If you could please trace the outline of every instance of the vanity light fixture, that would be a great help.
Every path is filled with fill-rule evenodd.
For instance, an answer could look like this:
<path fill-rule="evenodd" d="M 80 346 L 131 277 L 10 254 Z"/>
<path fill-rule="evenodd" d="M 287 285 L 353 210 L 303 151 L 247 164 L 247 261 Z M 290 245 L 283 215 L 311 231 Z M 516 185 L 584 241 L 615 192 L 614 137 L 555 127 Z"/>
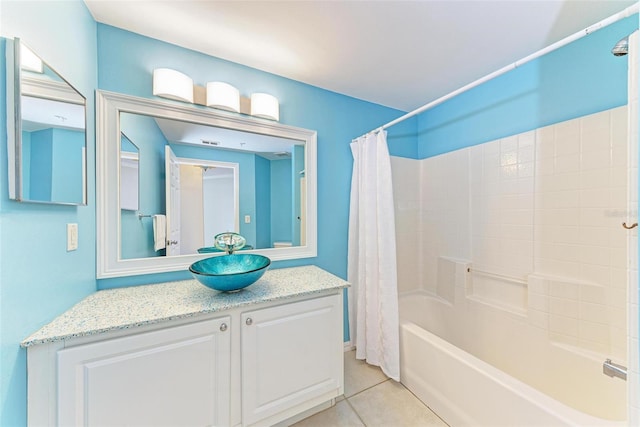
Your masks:
<path fill-rule="evenodd" d="M 194 91 L 193 80 L 186 75 L 176 70 L 165 68 L 154 69 L 153 76 L 153 95 L 180 101 L 192 103 L 194 102 Z"/>
<path fill-rule="evenodd" d="M 39 73 L 43 73 L 43 62 L 39 57 L 23 44 L 20 44 L 20 64 L 22 69 L 28 71 Z"/>
<path fill-rule="evenodd" d="M 277 121 L 279 121 L 279 102 L 277 98 L 271 95 L 264 93 L 253 93 L 251 96 L 251 115 L 253 116 L 265 118 Z"/>
<path fill-rule="evenodd" d="M 221 109 L 234 112 L 240 112 L 240 97 L 239 90 L 230 84 L 222 82 L 208 82 L 206 86 L 206 105 L 210 107 Z"/>
<path fill-rule="evenodd" d="M 158 68 L 153 70 L 153 95 L 189 103 L 211 107 L 237 113 L 279 121 L 279 102 L 277 98 L 265 93 L 253 93 L 250 98 L 241 96 L 238 89 L 228 83 L 220 82 L 208 82 L 205 87 L 194 84 L 192 79 L 179 71 L 167 68 Z"/>

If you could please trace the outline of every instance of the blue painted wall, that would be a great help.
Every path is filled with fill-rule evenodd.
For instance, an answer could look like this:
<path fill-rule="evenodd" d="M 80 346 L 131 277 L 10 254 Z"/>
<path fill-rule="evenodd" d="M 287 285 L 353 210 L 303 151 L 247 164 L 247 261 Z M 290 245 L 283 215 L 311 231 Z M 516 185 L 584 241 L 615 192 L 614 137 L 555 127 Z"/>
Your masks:
<path fill-rule="evenodd" d="M 23 194 L 29 195 L 31 190 L 30 186 L 31 164 L 31 132 L 22 131 L 22 161 L 23 175 L 22 188 Z"/>
<path fill-rule="evenodd" d="M 609 52 L 615 43 L 638 28 L 638 16 L 634 16 L 607 27 L 454 98 L 418 116 L 418 158 L 424 158 L 508 136 L 626 104 L 627 100 L 627 57 L 615 57 Z"/>
<path fill-rule="evenodd" d="M 52 128 L 52 135 L 51 183 L 51 200 L 58 201 L 67 201 L 79 203 L 83 200 L 83 187 L 82 183 L 83 163 L 83 148 L 85 144 L 85 132 L 81 131 L 66 129 Z"/>
<path fill-rule="evenodd" d="M 52 171 L 53 149 L 53 134 L 52 129 L 47 129 L 31 133 L 30 158 L 29 176 L 30 186 L 30 190 L 28 194 L 28 199 L 39 201 L 52 201 Z"/>
<path fill-rule="evenodd" d="M 0 426 L 26 426 L 26 351 L 18 346 L 24 338 L 95 290 L 95 165 L 94 90 L 97 85 L 96 23 L 81 0 L 58 2 L 31 2 L 27 1 L 1 2 L 0 29 L 3 37 L 19 37 L 81 92 L 87 98 L 88 164 L 89 205 L 80 207 L 41 205 L 15 202 L 8 199 L 6 133 L 5 85 L 6 81 L 4 61 L 6 44 L 4 38 L 0 45 L 0 157 L 0 319 Z M 66 223 L 78 223 L 79 246 L 77 251 L 66 252 Z"/>
<path fill-rule="evenodd" d="M 271 247 L 271 199 L 270 195 L 271 191 L 271 162 L 260 156 L 256 156 L 255 161 L 255 170 L 256 214 L 253 220 L 255 222 L 257 237 L 256 243 L 259 248 Z M 244 217 L 241 216 L 241 222 L 244 222 Z"/>
<path fill-rule="evenodd" d="M 282 159 L 280 160 L 271 160 L 271 187 L 270 191 L 271 199 L 271 235 L 272 241 L 270 247 L 277 241 L 291 242 L 293 237 L 292 234 L 292 169 L 292 163 L 291 159 Z"/>
<path fill-rule="evenodd" d="M 58 201 L 72 203 L 80 203 L 83 199 L 82 173 L 83 155 L 82 149 L 85 144 L 85 131 L 79 131 L 56 128 L 49 128 L 31 132 L 22 131 L 22 147 L 23 187 L 22 192 L 27 200 L 38 201 Z"/>

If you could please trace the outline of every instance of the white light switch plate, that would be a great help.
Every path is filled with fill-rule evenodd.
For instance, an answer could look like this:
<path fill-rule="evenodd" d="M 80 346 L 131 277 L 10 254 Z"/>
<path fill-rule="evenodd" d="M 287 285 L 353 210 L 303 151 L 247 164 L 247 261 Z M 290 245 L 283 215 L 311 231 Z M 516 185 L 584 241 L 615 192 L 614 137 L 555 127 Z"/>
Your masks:
<path fill-rule="evenodd" d="M 78 246 L 78 223 L 67 223 L 67 251 L 72 251 L 77 250 Z"/>
<path fill-rule="evenodd" d="M 247 224 L 251 223 L 251 219 L 250 215 L 245 215 L 244 220 L 245 224 Z"/>

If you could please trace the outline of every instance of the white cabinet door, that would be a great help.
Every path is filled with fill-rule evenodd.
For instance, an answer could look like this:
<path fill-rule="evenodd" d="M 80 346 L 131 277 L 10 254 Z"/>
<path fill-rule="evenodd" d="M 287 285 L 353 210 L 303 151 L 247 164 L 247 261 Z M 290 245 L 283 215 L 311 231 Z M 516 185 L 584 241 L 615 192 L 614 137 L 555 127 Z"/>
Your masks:
<path fill-rule="evenodd" d="M 342 300 L 340 294 L 244 313 L 242 317 L 242 425 L 258 424 L 269 418 L 264 424 L 272 424 L 292 415 L 286 411 L 296 406 L 299 413 L 321 403 L 313 400 L 324 395 L 325 401 L 342 394 L 343 384 Z M 310 404 L 306 408 L 300 407 L 306 403 Z"/>
<path fill-rule="evenodd" d="M 230 317 L 216 319 L 73 347 L 61 350 L 57 353 L 58 375 L 58 417 L 60 425 L 89 426 L 223 426 L 229 425 L 230 367 Z"/>

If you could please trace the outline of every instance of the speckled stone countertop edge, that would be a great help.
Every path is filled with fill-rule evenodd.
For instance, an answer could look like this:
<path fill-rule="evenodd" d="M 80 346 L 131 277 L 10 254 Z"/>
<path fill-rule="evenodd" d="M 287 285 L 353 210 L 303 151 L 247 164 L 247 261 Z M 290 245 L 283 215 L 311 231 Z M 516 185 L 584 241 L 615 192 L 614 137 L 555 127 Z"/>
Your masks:
<path fill-rule="evenodd" d="M 267 271 L 263 279 L 251 286 L 263 292 L 256 292 L 256 296 L 247 298 L 247 294 L 238 294 L 210 293 L 217 292 L 206 288 L 193 280 L 187 280 L 104 290 L 98 291 L 88 296 L 51 322 L 32 334 L 19 344 L 23 348 L 112 332 L 202 316 L 208 314 L 236 309 L 262 303 L 285 300 L 347 288 L 351 285 L 342 279 L 315 266 L 304 266 Z M 93 299 L 112 296 L 114 300 L 112 304 L 116 304 L 119 296 L 123 295 L 140 293 L 148 290 L 159 289 L 180 286 L 185 288 L 188 297 L 203 295 L 210 298 L 216 296 L 223 300 L 216 303 L 209 302 L 209 306 L 199 307 L 171 315 L 153 317 L 146 319 L 138 318 L 130 322 L 124 321 L 100 327 L 82 327 L 83 321 L 79 319 L 73 319 L 77 312 L 83 313 L 84 305 L 90 305 Z M 283 280 L 281 276 L 289 274 L 308 276 L 325 281 L 327 285 L 319 287 L 306 283 L 309 280 L 295 278 Z M 287 288 L 288 283 L 277 283 L 290 280 L 300 281 L 302 288 L 298 290 L 291 290 Z M 281 286 L 287 291 L 283 293 L 275 292 L 273 288 L 277 288 Z M 106 307 L 98 306 L 93 309 L 98 311 Z"/>
<path fill-rule="evenodd" d="M 261 303 L 292 299 L 297 297 L 328 292 L 334 290 L 348 287 L 350 285 L 345 286 L 306 292 L 290 296 L 281 296 L 268 299 L 263 299 L 256 302 L 248 301 L 240 303 L 231 307 L 219 308 L 214 308 L 180 315 L 154 319 L 146 321 L 120 325 L 106 328 L 88 330 L 85 332 L 73 334 L 58 335 L 42 339 L 31 339 L 34 334 L 24 340 L 19 346 L 26 348 L 36 345 L 45 344 L 77 338 L 108 333 L 119 330 L 133 329 L 139 327 L 185 319 L 198 317 L 204 315 L 218 312 L 222 312 Z"/>

